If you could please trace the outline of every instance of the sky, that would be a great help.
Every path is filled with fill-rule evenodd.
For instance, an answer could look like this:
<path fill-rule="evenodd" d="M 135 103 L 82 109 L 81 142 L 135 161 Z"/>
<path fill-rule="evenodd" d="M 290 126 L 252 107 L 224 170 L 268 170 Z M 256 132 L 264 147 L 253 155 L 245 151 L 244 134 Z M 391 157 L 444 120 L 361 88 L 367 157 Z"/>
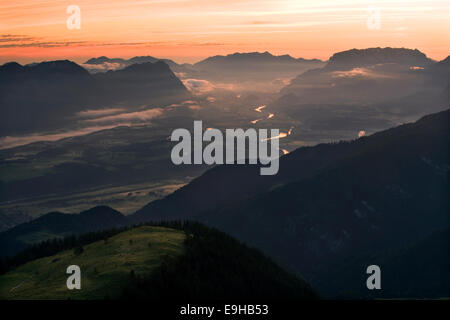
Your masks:
<path fill-rule="evenodd" d="M 212 55 L 240 52 L 268 51 L 274 54 L 289 54 L 295 57 L 327 59 L 335 52 L 356 48 L 379 47 L 405 47 L 420 50 L 432 59 L 441 60 L 450 55 L 450 0 L 433 1 L 415 0 L 404 1 L 326 0 L 119 0 L 0 0 L 0 64 L 10 61 L 27 63 L 45 60 L 67 59 L 82 62 L 92 57 L 102 56 L 127 58 L 135 56 L 149 55 L 160 58 L 168 58 L 180 62 L 195 62 Z M 68 10 L 73 4 L 80 13 Z"/>

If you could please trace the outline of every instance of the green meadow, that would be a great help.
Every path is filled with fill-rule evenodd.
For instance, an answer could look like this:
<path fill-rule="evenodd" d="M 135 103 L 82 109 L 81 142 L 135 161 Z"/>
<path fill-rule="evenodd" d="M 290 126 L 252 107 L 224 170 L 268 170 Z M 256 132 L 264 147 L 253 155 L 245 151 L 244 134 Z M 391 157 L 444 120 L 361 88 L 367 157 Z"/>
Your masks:
<path fill-rule="evenodd" d="M 137 275 L 143 276 L 150 274 L 160 266 L 163 259 L 168 256 L 175 257 L 182 254 L 185 235 L 182 231 L 161 227 L 143 226 L 120 233 L 105 240 L 95 242 L 83 247 L 83 252 L 78 254 L 73 250 L 63 251 L 55 255 L 31 261 L 4 275 L 0 276 L 0 299 L 96 299 L 113 298 L 120 294 L 123 287 L 129 278 L 132 271 Z M 81 270 L 81 290 L 67 290 L 66 281 L 70 275 L 65 273 L 69 265 L 78 265 Z"/>

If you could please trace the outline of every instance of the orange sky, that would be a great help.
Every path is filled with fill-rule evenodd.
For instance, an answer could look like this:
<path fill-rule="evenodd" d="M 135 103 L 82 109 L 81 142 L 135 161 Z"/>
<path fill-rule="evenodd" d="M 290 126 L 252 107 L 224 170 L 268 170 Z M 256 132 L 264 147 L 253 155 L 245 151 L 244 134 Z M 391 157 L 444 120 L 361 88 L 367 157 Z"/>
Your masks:
<path fill-rule="evenodd" d="M 269 51 L 274 54 L 290 54 L 295 57 L 327 59 L 332 53 L 348 49 L 382 46 L 417 48 L 435 60 L 440 60 L 450 55 L 450 0 L 434 1 L 414 0 L 410 1 L 318 0 L 151 0 L 58 0 L 0 0 L 0 64 L 9 61 L 27 62 L 67 58 L 81 63 L 92 56 L 125 57 L 144 55 L 173 59 L 178 62 L 194 62 L 211 55 L 255 51 Z M 65 22 L 70 15 L 66 12 L 68 5 L 77 5 L 81 11 L 81 29 L 69 30 Z M 369 28 L 367 23 L 371 12 L 379 12 L 379 28 Z"/>

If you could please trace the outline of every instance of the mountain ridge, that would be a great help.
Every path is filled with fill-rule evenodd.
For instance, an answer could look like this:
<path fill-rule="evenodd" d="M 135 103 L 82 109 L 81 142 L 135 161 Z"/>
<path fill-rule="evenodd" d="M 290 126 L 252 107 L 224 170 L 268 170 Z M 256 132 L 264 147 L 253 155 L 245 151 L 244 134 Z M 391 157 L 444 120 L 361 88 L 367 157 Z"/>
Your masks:
<path fill-rule="evenodd" d="M 225 55 L 217 55 L 206 58 L 196 63 L 192 66 L 200 66 L 203 64 L 211 62 L 220 60 L 229 62 L 248 61 L 248 59 L 254 59 L 249 62 L 255 62 L 255 59 L 266 62 L 274 62 L 274 61 L 291 63 L 300 62 L 324 62 L 318 59 L 314 59 L 294 58 L 288 54 L 280 55 L 274 55 L 267 51 L 263 52 L 237 52 Z"/>
<path fill-rule="evenodd" d="M 394 63 L 412 65 L 422 67 L 426 66 L 434 62 L 423 53 L 417 49 L 384 47 L 386 48 L 376 47 L 377 48 L 356 49 L 352 49 L 335 53 L 330 58 L 325 68 L 327 69 L 340 70 L 382 63 Z"/>
<path fill-rule="evenodd" d="M 41 241 L 58 237 L 63 237 L 69 235 L 73 235 L 125 226 L 129 224 L 128 219 L 118 211 L 106 206 L 97 206 L 77 214 L 72 214 L 57 212 L 50 212 L 28 222 L 20 224 L 4 232 L 0 233 L 0 256 L 11 256 L 16 254 L 27 247 L 30 241 L 36 242 L 36 240 Z"/>
<path fill-rule="evenodd" d="M 0 66 L 0 129 L 0 136 L 22 133 L 56 129 L 60 123 L 70 123 L 70 119 L 77 112 L 91 108 L 101 108 L 111 104 L 127 102 L 130 106 L 146 104 L 169 104 L 181 101 L 191 96 L 185 86 L 174 74 L 166 63 L 160 61 L 132 65 L 122 70 L 96 74 L 91 74 L 81 66 L 68 60 L 59 60 L 24 66 L 14 63 L 10 63 Z"/>
<path fill-rule="evenodd" d="M 211 170 L 185 187 L 162 200 L 152 202 L 130 217 L 136 221 L 176 219 L 195 219 L 224 231 L 245 242 L 260 248 L 283 266 L 295 271 L 314 286 L 321 279 L 326 278 L 332 269 L 368 252 L 378 253 L 390 247 L 394 248 L 406 245 L 418 238 L 425 237 L 438 229 L 449 225 L 450 204 L 448 199 L 450 158 L 450 153 L 448 149 L 450 110 L 423 117 L 415 123 L 406 124 L 349 142 L 334 144 L 339 151 L 347 150 L 344 157 L 315 169 L 310 175 L 298 176 L 291 180 L 273 180 L 262 189 L 256 170 L 247 175 L 237 174 L 233 168 L 216 169 L 213 176 Z M 310 149 L 318 152 L 318 159 L 327 158 L 332 145 L 319 145 Z M 249 184 L 255 191 L 234 199 L 222 193 L 234 194 L 239 191 L 242 183 L 247 190 Z M 216 183 L 230 176 L 234 178 L 235 191 Z M 216 204 L 201 206 L 201 199 L 217 199 L 216 193 L 222 194 Z M 306 150 L 302 148 L 285 157 L 305 157 Z M 397 284 L 396 291 L 406 293 L 407 282 Z M 339 287 L 329 287 L 330 296 L 339 295 Z M 351 284 L 357 281 L 349 276 L 344 280 Z M 282 157 L 280 164 L 280 175 L 285 164 Z M 416 279 L 419 275 L 411 274 L 409 279 Z M 416 290 L 407 294 L 420 295 Z M 300 170 L 310 172 L 307 166 Z M 250 178 L 254 184 L 246 183 Z"/>
<path fill-rule="evenodd" d="M 320 279 L 326 279 L 335 268 L 340 268 L 353 258 L 362 258 L 369 250 L 378 255 L 390 248 L 397 248 L 429 235 L 438 229 L 448 225 L 450 204 L 448 200 L 450 157 L 448 149 L 450 110 L 425 116 L 415 122 L 402 125 L 351 141 L 327 144 L 300 148 L 281 158 L 279 175 L 272 177 L 261 177 L 257 166 L 217 166 L 166 198 L 152 202 L 128 218 L 123 217 L 124 224 L 165 220 L 197 220 L 220 229 L 245 242 L 262 250 L 283 266 L 299 274 L 314 286 L 320 286 Z M 0 242 L 3 248 L 19 249 L 27 246 L 24 242 L 30 234 L 17 232 L 25 227 L 33 226 L 32 222 L 17 227 L 0 235 Z M 419 294 L 405 289 L 410 284 L 403 282 L 397 284 L 395 290 L 408 296 Z M 340 288 L 329 286 L 330 296 L 340 295 Z M 50 220 L 67 217 L 54 213 L 45 217 Z M 66 224 L 71 218 L 59 225 L 59 234 L 64 234 Z M 46 228 L 39 225 L 31 231 L 38 235 Z M 356 279 L 347 278 L 351 287 Z M 96 210 L 109 212 L 113 209 L 101 208 Z M 415 279 L 418 275 L 412 274 L 406 278 Z M 10 236 L 15 229 L 18 237 Z"/>
<path fill-rule="evenodd" d="M 106 63 L 119 64 L 120 66 L 113 68 L 115 69 L 120 68 L 124 68 L 133 64 L 139 64 L 148 62 L 153 63 L 160 61 L 164 62 L 172 68 L 178 69 L 182 66 L 172 60 L 168 59 L 161 59 L 150 56 L 136 56 L 129 59 L 117 58 L 110 58 L 103 56 L 97 57 L 91 58 L 84 62 L 83 65 L 102 65 Z"/>

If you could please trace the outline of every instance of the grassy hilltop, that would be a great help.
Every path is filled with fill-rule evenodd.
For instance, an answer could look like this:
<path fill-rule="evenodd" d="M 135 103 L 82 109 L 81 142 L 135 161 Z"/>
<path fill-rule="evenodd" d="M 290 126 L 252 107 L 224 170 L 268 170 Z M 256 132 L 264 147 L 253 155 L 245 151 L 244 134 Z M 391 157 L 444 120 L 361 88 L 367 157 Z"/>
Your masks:
<path fill-rule="evenodd" d="M 307 283 L 282 269 L 259 251 L 248 247 L 216 229 L 209 228 L 197 223 L 167 223 L 171 227 L 153 226 L 145 226 L 135 227 L 83 246 L 76 246 L 53 255 L 23 263 L 0 276 L 0 299 L 121 299 L 143 299 L 177 301 L 243 299 L 283 300 L 288 299 L 317 299 L 316 294 Z M 69 265 L 78 265 L 81 269 L 81 290 L 67 290 L 66 281 L 69 276 L 65 271 Z M 45 242 L 39 248 L 45 252 L 52 246 L 52 242 Z"/>
<path fill-rule="evenodd" d="M 117 296 L 129 278 L 132 270 L 138 275 L 147 275 L 160 266 L 163 256 L 179 256 L 183 251 L 183 241 L 186 237 L 182 231 L 160 227 L 143 226 L 123 232 L 104 241 L 98 241 L 83 247 L 83 253 L 77 254 L 72 250 L 67 250 L 52 256 L 34 260 L 19 267 L 15 270 L 0 277 L 0 298 L 5 299 L 100 299 Z M 82 284 L 82 290 L 68 290 L 66 286 L 66 280 L 69 275 L 66 272 L 67 267 L 73 264 L 77 265 L 81 268 Z"/>

